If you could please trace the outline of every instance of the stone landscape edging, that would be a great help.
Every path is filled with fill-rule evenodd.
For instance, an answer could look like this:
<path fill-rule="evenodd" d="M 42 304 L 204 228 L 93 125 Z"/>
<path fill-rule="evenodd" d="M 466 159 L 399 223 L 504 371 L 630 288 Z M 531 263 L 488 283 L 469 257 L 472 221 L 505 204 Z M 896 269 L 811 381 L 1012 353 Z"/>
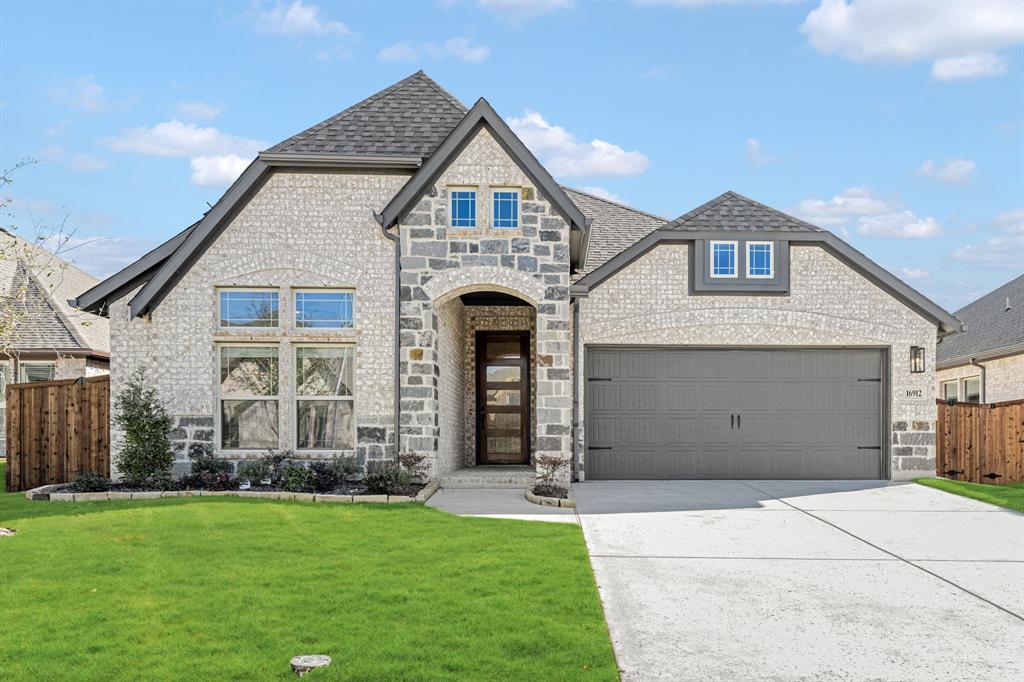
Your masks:
<path fill-rule="evenodd" d="M 255 499 L 291 500 L 328 503 L 346 503 L 350 504 L 367 503 L 378 504 L 425 503 L 438 489 L 438 481 L 430 481 L 415 496 L 397 495 L 340 495 L 277 491 L 260 491 L 240 490 L 218 491 L 195 490 L 126 492 L 120 491 L 75 493 L 71 492 L 54 492 L 68 484 L 55 484 L 38 487 L 25 492 L 25 497 L 30 500 L 47 500 L 53 502 L 86 502 L 116 500 L 136 500 L 181 497 L 239 497 Z"/>
<path fill-rule="evenodd" d="M 572 496 L 571 488 L 568 494 L 570 496 L 564 499 L 544 496 L 535 495 L 530 489 L 525 490 L 525 496 L 527 500 L 537 505 L 567 508 L 575 508 L 576 504 Z"/>

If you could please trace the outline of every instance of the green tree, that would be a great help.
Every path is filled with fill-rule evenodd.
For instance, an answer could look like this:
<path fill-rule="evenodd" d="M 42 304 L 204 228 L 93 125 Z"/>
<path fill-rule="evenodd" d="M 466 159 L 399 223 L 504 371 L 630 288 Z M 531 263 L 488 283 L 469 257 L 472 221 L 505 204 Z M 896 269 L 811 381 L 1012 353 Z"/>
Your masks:
<path fill-rule="evenodd" d="M 114 422 L 121 432 L 121 444 L 120 455 L 116 467 L 126 482 L 132 485 L 158 487 L 169 482 L 173 456 L 169 435 L 172 423 L 171 417 L 154 389 L 146 384 L 144 368 L 139 368 L 132 374 L 116 396 L 114 408 Z"/>

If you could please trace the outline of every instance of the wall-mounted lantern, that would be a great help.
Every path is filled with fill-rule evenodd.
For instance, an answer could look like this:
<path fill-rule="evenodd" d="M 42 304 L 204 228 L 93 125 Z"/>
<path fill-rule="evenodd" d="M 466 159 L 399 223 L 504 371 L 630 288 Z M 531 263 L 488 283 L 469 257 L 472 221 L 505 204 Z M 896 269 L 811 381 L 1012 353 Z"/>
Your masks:
<path fill-rule="evenodd" d="M 912 346 L 910 349 L 910 357 L 911 373 L 923 373 L 925 370 L 925 348 L 917 346 Z"/>

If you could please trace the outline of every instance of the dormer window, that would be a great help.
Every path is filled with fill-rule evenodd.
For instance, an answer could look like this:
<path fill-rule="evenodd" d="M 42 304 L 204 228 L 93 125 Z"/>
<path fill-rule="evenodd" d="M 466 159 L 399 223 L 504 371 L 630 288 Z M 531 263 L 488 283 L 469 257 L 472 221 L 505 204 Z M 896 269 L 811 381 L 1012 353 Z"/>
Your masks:
<path fill-rule="evenodd" d="M 450 227 L 457 228 L 474 228 L 478 225 L 476 221 L 477 195 L 476 189 L 451 189 L 450 193 L 450 205 L 449 209 L 450 217 Z"/>
<path fill-rule="evenodd" d="M 502 229 L 514 229 L 519 227 L 519 203 L 520 195 L 518 190 L 510 189 L 501 189 L 492 191 L 493 202 L 492 227 Z"/>
<path fill-rule="evenodd" d="M 747 249 L 747 256 L 746 260 L 747 268 L 747 277 L 758 279 L 771 279 L 774 275 L 774 263 L 773 242 L 759 242 L 751 241 L 746 243 Z"/>
<path fill-rule="evenodd" d="M 736 277 L 737 273 L 736 264 L 737 242 L 733 241 L 711 241 L 712 266 L 711 275 L 714 278 Z"/>

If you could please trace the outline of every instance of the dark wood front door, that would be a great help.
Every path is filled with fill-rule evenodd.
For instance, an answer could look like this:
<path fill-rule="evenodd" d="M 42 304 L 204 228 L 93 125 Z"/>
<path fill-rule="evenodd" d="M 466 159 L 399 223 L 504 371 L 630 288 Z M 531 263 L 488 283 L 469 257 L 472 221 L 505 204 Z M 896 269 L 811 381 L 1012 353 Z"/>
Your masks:
<path fill-rule="evenodd" d="M 530 405 L 529 388 L 529 332 L 478 332 L 476 340 L 477 402 L 477 458 L 479 464 L 529 464 Z"/>

